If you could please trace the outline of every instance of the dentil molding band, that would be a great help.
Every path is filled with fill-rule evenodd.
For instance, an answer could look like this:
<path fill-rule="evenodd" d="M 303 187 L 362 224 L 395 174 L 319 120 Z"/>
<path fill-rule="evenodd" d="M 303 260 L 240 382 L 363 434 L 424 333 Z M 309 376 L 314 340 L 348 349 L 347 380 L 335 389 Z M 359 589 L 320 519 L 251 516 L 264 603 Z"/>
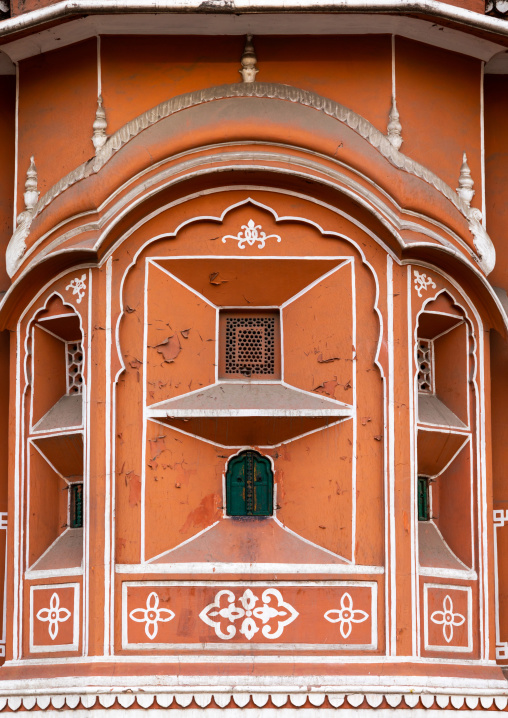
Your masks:
<path fill-rule="evenodd" d="M 508 697 L 501 695 L 489 695 L 475 696 L 471 695 L 376 693 L 351 693 L 347 694 L 320 692 L 275 693 L 265 692 L 205 692 L 155 693 L 111 692 L 102 693 L 70 693 L 0 696 L 0 712 L 33 711 L 41 710 L 45 711 L 70 709 L 79 714 L 80 710 L 119 708 L 165 709 L 170 707 L 187 709 L 204 708 L 231 709 L 252 707 L 261 708 L 284 708 L 359 709 L 397 709 L 401 716 L 410 710 L 427 709 L 486 711 L 508 711 Z"/>
<path fill-rule="evenodd" d="M 396 168 L 418 177 L 432 186 L 451 202 L 467 220 L 477 254 L 476 260 L 485 273 L 489 274 L 495 266 L 495 248 L 481 222 L 482 216 L 478 209 L 469 207 L 459 194 L 433 172 L 396 149 L 388 137 L 357 113 L 335 101 L 312 92 L 291 86 L 272 83 L 251 82 L 223 85 L 195 91 L 174 97 L 145 112 L 127 123 L 110 137 L 98 151 L 95 157 L 84 163 L 57 182 L 50 190 L 39 199 L 28 219 L 22 215 L 8 246 L 6 256 L 7 271 L 11 277 L 20 266 L 26 250 L 26 242 L 33 219 L 59 195 L 68 188 L 81 180 L 99 172 L 113 155 L 138 134 L 161 120 L 185 109 L 216 100 L 251 97 L 287 101 L 309 107 L 336 119 L 350 127 L 374 147 Z"/>

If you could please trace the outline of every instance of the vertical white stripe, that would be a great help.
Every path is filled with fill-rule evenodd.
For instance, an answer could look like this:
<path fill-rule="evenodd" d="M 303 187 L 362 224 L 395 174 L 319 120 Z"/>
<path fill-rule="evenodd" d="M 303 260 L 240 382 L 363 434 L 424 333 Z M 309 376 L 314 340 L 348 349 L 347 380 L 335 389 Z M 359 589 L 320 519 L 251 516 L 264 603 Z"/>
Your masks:
<path fill-rule="evenodd" d="M 357 345 L 356 318 L 356 265 L 354 259 L 349 263 L 351 275 L 352 313 L 352 342 L 355 349 L 355 356 L 353 359 L 353 405 L 354 409 L 353 424 L 353 447 L 357 447 L 357 422 L 358 418 L 357 411 L 357 363 L 356 359 Z M 354 565 L 356 562 L 356 542 L 357 520 L 357 465 L 356 456 L 357 452 L 354 449 L 352 459 L 352 536 L 351 559 Z"/>
<path fill-rule="evenodd" d="M 101 38 L 99 34 L 97 37 L 97 97 L 102 96 L 102 77 L 101 56 Z"/>
<path fill-rule="evenodd" d="M 396 98 L 396 82 L 395 59 L 395 35 L 391 35 L 391 55 L 392 77 L 392 98 Z"/>
<path fill-rule="evenodd" d="M 14 185 L 13 214 L 13 231 L 16 226 L 16 221 L 18 212 L 17 209 L 18 174 L 18 148 L 19 126 L 18 122 L 19 106 L 19 63 L 15 62 L 16 72 L 15 104 L 15 140 Z"/>
<path fill-rule="evenodd" d="M 91 334 L 92 318 L 92 269 L 88 270 L 88 302 L 87 335 L 87 350 L 85 355 L 87 384 L 84 398 L 86 402 L 84 409 L 86 409 L 86 424 L 84 428 L 84 435 L 86 443 L 84 461 L 84 474 L 83 478 L 85 501 L 84 555 L 83 578 L 83 610 L 82 625 L 83 644 L 82 651 L 84 656 L 88 656 L 89 622 L 89 581 L 90 563 L 89 559 L 90 547 L 90 446 L 90 405 L 92 374 L 91 366 L 92 340 Z"/>
<path fill-rule="evenodd" d="M 388 476 L 389 488 L 388 501 L 389 505 L 390 541 L 390 552 L 389 575 L 386 579 L 390 581 L 390 607 L 391 611 L 390 640 L 390 655 L 394 656 L 397 652 L 396 639 L 397 622 L 396 617 L 396 563 L 395 508 L 395 490 L 394 486 L 395 476 L 394 472 L 395 460 L 394 454 L 395 450 L 394 425 L 395 421 L 394 410 L 394 327 L 393 304 L 393 259 L 387 254 L 387 302 L 388 354 L 388 364 L 389 442 L 388 458 L 389 468 Z"/>
<path fill-rule="evenodd" d="M 143 290 L 144 313 L 143 328 L 143 365 L 142 369 L 143 375 L 143 418 L 142 441 L 142 456 L 141 479 L 142 483 L 141 490 L 141 510 L 140 525 L 141 533 L 140 540 L 141 562 L 145 562 L 146 558 L 145 553 L 145 511 L 146 507 L 145 490 L 145 473 L 147 429 L 147 365 L 147 351 L 148 303 L 148 282 L 150 262 L 145 259 L 145 268 Z"/>
<path fill-rule="evenodd" d="M 104 533 L 105 537 L 104 550 L 104 655 L 109 656 L 110 626 L 111 617 L 110 606 L 110 593 L 112 580 L 111 573 L 111 544 L 112 540 L 111 523 L 111 478 L 112 474 L 111 467 L 111 447 L 112 439 L 111 408 L 111 350 L 112 340 L 111 307 L 112 269 L 112 256 L 106 262 L 106 289 L 105 348 L 106 354 L 105 367 L 106 371 L 105 384 L 105 520 Z"/>
<path fill-rule="evenodd" d="M 21 319 L 17 326 L 16 351 L 17 364 L 16 371 L 16 440 L 15 463 L 14 488 L 14 505 L 13 548 L 13 577 L 14 581 L 13 592 L 13 640 L 12 651 L 14 660 L 18 660 L 20 656 L 18 649 L 18 625 L 20 612 L 19 607 L 19 594 L 20 574 L 19 570 L 20 550 L 20 522 L 19 518 L 20 506 L 20 456 L 22 443 L 21 442 L 21 393 L 20 389 L 21 377 L 21 349 L 20 345 L 21 325 Z"/>
<path fill-rule="evenodd" d="M 480 122 L 481 144 L 481 172 L 482 194 L 482 223 L 484 228 L 486 228 L 486 198 L 485 175 L 485 138 L 484 115 L 484 74 L 485 62 L 482 61 L 481 68 L 480 95 Z"/>
<path fill-rule="evenodd" d="M 413 375 L 414 369 L 414 339 L 412 317 L 412 266 L 407 266 L 407 305 L 408 319 L 407 323 L 408 341 L 409 404 L 409 415 L 410 425 L 409 429 L 410 443 L 410 464 L 411 468 L 410 481 L 410 489 L 411 511 L 410 517 L 411 525 L 411 589 L 412 611 L 412 655 L 420 655 L 421 650 L 420 629 L 419 580 L 417 566 L 417 558 L 419 549 L 418 540 L 418 528 L 415 490 L 417 478 L 417 458 L 415 454 L 416 425 L 415 408 L 415 384 Z"/>

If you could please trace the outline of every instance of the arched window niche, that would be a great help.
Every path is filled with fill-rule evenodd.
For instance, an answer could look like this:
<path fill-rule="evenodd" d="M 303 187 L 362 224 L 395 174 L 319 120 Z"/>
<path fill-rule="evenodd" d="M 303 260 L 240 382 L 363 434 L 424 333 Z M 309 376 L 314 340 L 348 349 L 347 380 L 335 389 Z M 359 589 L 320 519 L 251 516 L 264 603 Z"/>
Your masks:
<path fill-rule="evenodd" d="M 245 450 L 229 460 L 226 473 L 226 515 L 233 517 L 266 516 L 273 516 L 273 501 L 274 481 L 273 472 L 270 460 L 256 451 L 252 450 Z"/>
<path fill-rule="evenodd" d="M 83 550 L 83 477 L 84 455 L 83 425 L 84 364 L 83 330 L 80 315 L 55 292 L 32 319 L 27 331 L 27 349 L 26 372 L 28 380 L 25 408 L 27 435 L 27 466 L 29 483 L 27 535 L 28 539 L 27 568 L 38 571 L 77 568 L 81 566 Z"/>
<path fill-rule="evenodd" d="M 475 393 L 476 359 L 473 327 L 465 311 L 448 292 L 444 291 L 424 306 L 417 319 L 415 350 L 418 417 L 417 444 L 417 485 L 419 532 L 419 562 L 421 567 L 456 569 L 462 570 L 473 567 L 474 559 L 472 513 L 472 503 L 475 497 L 475 472 L 474 449 L 476 440 L 475 421 Z"/>

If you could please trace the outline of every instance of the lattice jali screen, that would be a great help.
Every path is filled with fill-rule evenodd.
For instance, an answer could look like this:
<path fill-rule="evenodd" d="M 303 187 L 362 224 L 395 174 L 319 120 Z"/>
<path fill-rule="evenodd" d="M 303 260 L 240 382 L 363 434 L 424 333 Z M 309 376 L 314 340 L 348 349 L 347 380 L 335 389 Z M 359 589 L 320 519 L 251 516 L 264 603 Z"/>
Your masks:
<path fill-rule="evenodd" d="M 68 342 L 66 347 L 67 351 L 67 394 L 81 394 L 83 385 L 83 351 L 81 342 L 78 341 L 74 342 Z"/>
<path fill-rule="evenodd" d="M 433 360 L 432 341 L 425 339 L 418 339 L 417 353 L 418 373 L 418 389 L 420 392 L 431 393 L 433 392 L 433 378 L 432 374 L 433 364 Z"/>
<path fill-rule="evenodd" d="M 221 332 L 219 372 L 223 378 L 232 378 L 239 377 L 248 378 L 255 377 L 271 379 L 279 378 L 280 364 L 279 317 L 278 312 L 268 312 L 221 312 Z"/>

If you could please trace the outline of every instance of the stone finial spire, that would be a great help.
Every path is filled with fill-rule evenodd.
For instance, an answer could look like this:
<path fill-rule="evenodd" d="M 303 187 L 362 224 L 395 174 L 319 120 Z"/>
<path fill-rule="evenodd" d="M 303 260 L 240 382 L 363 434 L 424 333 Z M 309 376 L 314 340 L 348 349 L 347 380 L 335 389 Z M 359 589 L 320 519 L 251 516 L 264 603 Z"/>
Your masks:
<path fill-rule="evenodd" d="M 471 172 L 467 162 L 467 157 L 464 151 L 462 165 L 461 165 L 457 192 L 459 196 L 465 203 L 469 207 L 475 193 L 474 186 L 474 182 L 471 176 Z"/>
<path fill-rule="evenodd" d="M 30 159 L 30 164 L 27 172 L 27 176 L 25 184 L 24 201 L 26 210 L 32 212 L 36 205 L 40 194 L 37 188 L 38 182 L 37 172 L 35 164 L 33 155 Z"/>
<path fill-rule="evenodd" d="M 402 128 L 399 118 L 399 114 L 397 108 L 395 96 L 392 96 L 392 101 L 387 128 L 387 136 L 392 145 L 395 149 L 399 150 L 403 141 L 401 134 Z"/>
<path fill-rule="evenodd" d="M 252 35 L 248 33 L 246 40 L 243 54 L 241 60 L 242 69 L 238 70 L 242 76 L 243 83 L 251 83 L 255 82 L 256 75 L 259 71 L 256 67 L 257 60 L 252 42 Z"/>
<path fill-rule="evenodd" d="M 93 125 L 93 133 L 92 140 L 96 153 L 103 147 L 107 139 L 106 129 L 107 127 L 107 123 L 105 111 L 102 105 L 102 96 L 99 94 L 97 101 L 97 108 L 95 118 Z"/>

